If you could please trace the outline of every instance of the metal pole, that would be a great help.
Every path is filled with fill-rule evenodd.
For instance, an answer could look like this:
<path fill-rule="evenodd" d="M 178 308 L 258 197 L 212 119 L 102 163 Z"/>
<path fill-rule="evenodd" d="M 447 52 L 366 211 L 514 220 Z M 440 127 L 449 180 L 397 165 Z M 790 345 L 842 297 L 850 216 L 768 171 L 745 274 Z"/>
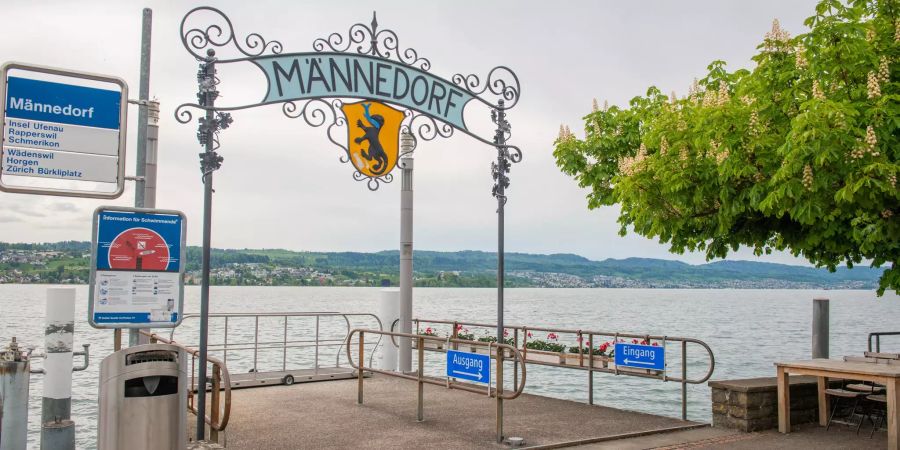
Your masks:
<path fill-rule="evenodd" d="M 41 449 L 60 450 L 75 449 L 75 424 L 71 419 L 71 397 L 73 362 L 73 348 L 75 288 L 49 288 L 47 294 L 45 324 L 45 347 L 46 357 L 43 364 L 44 370 L 42 409 Z"/>
<path fill-rule="evenodd" d="M 509 124 L 506 120 L 504 101 L 500 100 L 496 109 L 492 110 L 492 120 L 497 126 L 494 139 L 497 150 L 497 161 L 492 164 L 492 174 L 495 181 L 492 194 L 497 199 L 498 205 L 497 211 L 498 217 L 498 233 L 497 300 L 497 343 L 504 343 L 504 290 L 505 272 L 504 265 L 505 261 L 504 238 L 504 209 L 507 198 L 505 194 L 505 188 L 509 186 L 509 180 L 508 176 L 510 164 L 506 147 L 506 134 L 509 130 Z"/>
<path fill-rule="evenodd" d="M 30 370 L 29 355 L 21 350 L 17 343 L 16 337 L 12 337 L 11 342 L 6 350 L 0 351 L 0 449 L 7 450 L 25 450 L 27 445 L 28 398 L 29 394 Z"/>
<path fill-rule="evenodd" d="M 363 402 L 364 374 L 364 332 L 360 330 L 359 335 L 359 343 L 357 372 L 358 384 L 358 398 L 357 403 L 361 405 Z"/>
<path fill-rule="evenodd" d="M 681 361 L 682 365 L 681 382 L 682 406 L 682 420 L 687 420 L 687 358 L 686 356 L 687 342 L 683 340 L 681 342 Z"/>
<path fill-rule="evenodd" d="M 412 154 L 416 144 L 414 136 L 405 130 L 400 136 L 400 149 L 402 157 L 400 161 L 402 172 L 401 199 L 400 254 L 400 333 L 412 334 L 412 299 L 413 277 L 413 160 Z M 406 373 L 410 372 L 412 360 L 411 341 L 409 337 L 400 337 L 398 341 L 399 349 L 399 371 Z"/>
<path fill-rule="evenodd" d="M 140 55 L 140 69 L 138 119 L 137 129 L 138 133 L 136 146 L 137 152 L 135 166 L 135 193 L 134 206 L 138 208 L 145 208 L 145 187 L 147 156 L 148 122 L 148 108 L 147 103 L 149 97 L 152 17 L 152 10 L 144 7 L 142 18 L 142 31 Z M 142 336 L 139 329 L 129 329 L 129 346 L 137 345 L 148 342 L 147 338 Z"/>
<path fill-rule="evenodd" d="M 417 422 L 424 422 L 424 381 L 423 383 L 424 375 L 424 338 L 418 338 L 417 347 L 418 354 L 417 363 L 418 368 L 417 373 L 418 378 L 417 401 Z"/>
<path fill-rule="evenodd" d="M 218 93 L 215 88 L 215 51 L 211 49 L 207 51 L 207 57 L 201 65 L 200 95 L 203 99 L 202 105 L 206 107 L 205 123 L 201 123 L 201 135 L 205 133 L 205 152 L 201 154 L 204 188 L 203 234 L 202 261 L 201 301 L 200 308 L 201 312 L 199 333 L 198 390 L 196 436 L 198 441 L 204 440 L 205 432 L 206 399 L 205 390 L 207 379 L 207 369 L 209 297 L 211 235 L 211 224 L 213 173 L 218 162 L 214 149 L 215 117 L 213 108 L 216 97 Z"/>
<path fill-rule="evenodd" d="M 497 366 L 496 375 L 496 413 L 496 436 L 498 444 L 503 442 L 503 420 L 504 422 L 503 400 L 502 396 L 504 379 L 503 378 L 504 348 L 498 346 L 496 352 L 496 362 Z"/>
<path fill-rule="evenodd" d="M 823 298 L 813 299 L 812 336 L 812 358 L 829 358 L 829 300 Z"/>

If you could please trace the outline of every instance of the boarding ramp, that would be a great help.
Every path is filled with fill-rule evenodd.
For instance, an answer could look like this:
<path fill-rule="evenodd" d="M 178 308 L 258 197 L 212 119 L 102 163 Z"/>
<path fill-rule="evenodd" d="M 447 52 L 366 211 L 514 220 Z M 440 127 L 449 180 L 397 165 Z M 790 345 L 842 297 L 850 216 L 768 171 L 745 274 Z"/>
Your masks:
<path fill-rule="evenodd" d="M 261 312 L 257 313 L 219 313 L 209 314 L 208 353 L 219 357 L 223 364 L 228 366 L 231 373 L 230 387 L 235 389 L 280 384 L 290 385 L 296 383 L 355 378 L 356 374 L 354 368 L 348 365 L 342 351 L 352 329 L 359 326 L 382 331 L 382 323 L 375 314 L 328 312 Z M 196 337 L 200 314 L 186 314 L 180 328 L 170 330 L 169 340 L 185 341 L 181 336 Z M 380 339 L 367 342 L 367 354 L 371 366 L 376 349 L 382 344 Z"/>

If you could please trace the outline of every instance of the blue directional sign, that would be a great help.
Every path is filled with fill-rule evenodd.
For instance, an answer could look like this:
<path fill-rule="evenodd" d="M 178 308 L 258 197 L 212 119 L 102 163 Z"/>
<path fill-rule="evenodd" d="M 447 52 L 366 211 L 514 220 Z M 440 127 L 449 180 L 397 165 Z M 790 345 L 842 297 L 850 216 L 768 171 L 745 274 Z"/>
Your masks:
<path fill-rule="evenodd" d="M 125 134 L 127 127 L 127 85 L 118 78 L 11 63 L 0 66 L 0 135 L 3 141 L 0 150 L 0 190 L 11 192 L 105 198 L 117 198 L 124 189 Z M 109 89 L 94 87 L 106 85 Z M 67 180 L 64 185 L 57 180 Z"/>
<path fill-rule="evenodd" d="M 489 383 L 491 370 L 490 367 L 491 363 L 490 356 L 474 353 L 449 350 L 447 352 L 446 376 L 464 380 L 487 384 Z"/>
<path fill-rule="evenodd" d="M 622 343 L 616 343 L 615 348 L 615 364 L 618 366 L 659 370 L 665 370 L 665 352 L 664 347 Z"/>

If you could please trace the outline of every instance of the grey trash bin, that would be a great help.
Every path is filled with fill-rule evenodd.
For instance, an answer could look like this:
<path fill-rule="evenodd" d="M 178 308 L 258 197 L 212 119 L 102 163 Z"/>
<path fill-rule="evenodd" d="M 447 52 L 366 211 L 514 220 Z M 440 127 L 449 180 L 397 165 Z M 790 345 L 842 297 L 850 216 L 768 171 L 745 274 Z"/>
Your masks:
<path fill-rule="evenodd" d="M 177 346 L 166 344 L 151 344 L 132 347 L 111 354 L 102 361 L 100 370 L 98 444 L 100 450 L 158 450 L 181 449 L 186 447 L 187 394 L 186 353 Z"/>

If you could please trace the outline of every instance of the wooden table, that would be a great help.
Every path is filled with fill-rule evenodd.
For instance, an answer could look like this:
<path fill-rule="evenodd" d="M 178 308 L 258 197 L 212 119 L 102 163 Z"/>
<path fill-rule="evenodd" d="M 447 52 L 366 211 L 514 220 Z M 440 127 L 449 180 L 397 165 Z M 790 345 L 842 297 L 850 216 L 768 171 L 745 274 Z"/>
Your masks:
<path fill-rule="evenodd" d="M 819 422 L 822 427 L 826 425 L 830 411 L 828 398 L 825 394 L 829 378 L 875 382 L 886 386 L 887 395 L 887 414 L 888 446 L 889 450 L 900 450 L 900 379 L 900 364 L 881 364 L 861 362 L 849 362 L 827 359 L 813 359 L 800 361 L 776 362 L 778 402 L 779 432 L 790 433 L 790 391 L 788 381 L 789 374 L 817 376 L 818 382 Z"/>

